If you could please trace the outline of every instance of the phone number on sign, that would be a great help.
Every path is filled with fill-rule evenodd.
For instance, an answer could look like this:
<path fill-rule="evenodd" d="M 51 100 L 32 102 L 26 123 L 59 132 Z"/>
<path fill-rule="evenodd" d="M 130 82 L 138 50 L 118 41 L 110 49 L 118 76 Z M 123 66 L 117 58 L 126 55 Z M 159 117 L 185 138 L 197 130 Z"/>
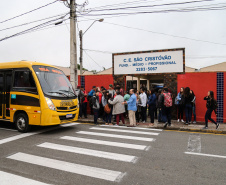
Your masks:
<path fill-rule="evenodd" d="M 149 67 L 147 68 L 144 67 L 140 68 L 136 68 L 136 71 L 153 71 L 157 70 L 157 67 Z"/>

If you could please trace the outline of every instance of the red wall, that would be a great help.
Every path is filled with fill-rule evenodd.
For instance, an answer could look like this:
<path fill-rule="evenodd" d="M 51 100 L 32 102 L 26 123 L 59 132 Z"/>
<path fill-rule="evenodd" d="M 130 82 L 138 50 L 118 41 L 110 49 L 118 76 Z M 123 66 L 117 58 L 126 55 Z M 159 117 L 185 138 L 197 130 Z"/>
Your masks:
<path fill-rule="evenodd" d="M 113 76 L 111 75 L 86 75 L 85 78 L 85 89 L 87 93 L 91 90 L 93 86 L 99 87 L 103 86 L 107 89 L 108 89 L 110 84 L 113 84 Z M 91 110 L 89 106 L 89 104 L 88 102 L 87 109 L 87 113 L 90 114 L 91 112 Z M 80 76 L 78 76 L 78 82 L 79 82 L 78 84 L 80 85 Z"/>
<path fill-rule="evenodd" d="M 177 88 L 179 93 L 181 87 L 190 87 L 191 91 L 192 89 L 195 94 L 196 98 L 196 111 L 197 121 L 204 121 L 205 119 L 204 120 L 206 109 L 206 101 L 202 99 L 207 95 L 208 90 L 209 91 L 213 91 L 214 93 L 215 99 L 217 95 L 217 73 L 202 73 L 198 72 L 200 73 L 193 73 L 179 74 L 178 77 L 178 86 Z M 213 112 L 212 117 L 214 119 L 216 119 L 216 116 Z"/>
<path fill-rule="evenodd" d="M 85 89 L 88 93 L 91 90 L 93 86 L 99 87 L 103 86 L 107 89 L 108 89 L 110 84 L 113 84 L 113 76 L 111 75 L 89 75 L 85 76 Z M 80 84 L 80 79 L 79 82 Z"/>

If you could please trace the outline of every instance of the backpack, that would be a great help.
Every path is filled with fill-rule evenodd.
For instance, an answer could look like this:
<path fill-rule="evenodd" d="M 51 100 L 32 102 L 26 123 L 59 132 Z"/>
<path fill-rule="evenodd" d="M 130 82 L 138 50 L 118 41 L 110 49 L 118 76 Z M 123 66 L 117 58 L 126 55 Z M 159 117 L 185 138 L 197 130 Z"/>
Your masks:
<path fill-rule="evenodd" d="M 172 98 L 170 93 L 163 93 L 164 97 L 164 106 L 169 107 L 173 106 L 172 105 Z"/>
<path fill-rule="evenodd" d="M 111 109 L 107 103 L 104 108 L 104 110 L 108 115 L 111 111 Z"/>

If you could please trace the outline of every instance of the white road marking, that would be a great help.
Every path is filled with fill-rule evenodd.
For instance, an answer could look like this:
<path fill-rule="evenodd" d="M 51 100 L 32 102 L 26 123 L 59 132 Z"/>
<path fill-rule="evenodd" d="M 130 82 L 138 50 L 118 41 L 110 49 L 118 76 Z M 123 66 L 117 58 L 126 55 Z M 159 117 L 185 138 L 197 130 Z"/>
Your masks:
<path fill-rule="evenodd" d="M 200 153 L 190 152 L 185 152 L 185 154 L 188 154 L 202 156 L 212 157 L 221 158 L 225 158 L 226 160 L 226 156 L 217 155 L 209 154 Z"/>
<path fill-rule="evenodd" d="M 93 127 L 89 129 L 96 130 L 101 130 L 115 132 L 130 133 L 136 134 L 151 135 L 155 135 L 156 136 L 160 134 L 158 133 L 149 132 L 145 132 L 130 130 L 125 130 L 117 129 L 105 128 Z"/>
<path fill-rule="evenodd" d="M 189 137 L 188 143 L 187 152 L 191 152 L 200 153 L 201 151 L 201 138 L 199 134 L 190 134 Z"/>
<path fill-rule="evenodd" d="M 100 125 L 98 126 L 105 127 L 111 127 L 118 128 L 122 129 L 120 128 L 125 129 L 125 128 L 128 129 L 134 129 L 143 130 L 150 131 L 148 130 L 153 131 L 161 131 L 159 132 L 164 131 L 162 129 L 158 129 L 150 128 L 146 127 L 148 128 L 138 127 L 133 127 L 121 126 L 117 127 L 112 125 Z"/>
<path fill-rule="evenodd" d="M 20 184 L 25 185 L 46 185 L 48 184 L 44 183 L 34 180 L 23 177 L 16 175 L 1 171 L 0 172 L 0 184 L 3 185 L 22 185 Z"/>
<path fill-rule="evenodd" d="M 17 132 L 17 130 L 9 129 L 4 128 L 0 128 L 2 130 L 13 131 Z"/>
<path fill-rule="evenodd" d="M 6 157 L 10 159 L 37 165 L 50 168 L 68 172 L 86 176 L 92 177 L 109 181 L 120 181 L 124 174 L 122 172 L 99 168 L 88 166 L 77 164 L 72 163 L 58 160 L 42 157 L 37 156 L 24 153 L 17 153 L 8 157 Z"/>
<path fill-rule="evenodd" d="M 96 144 L 111 146 L 126 148 L 140 150 L 147 150 L 148 148 L 148 146 L 143 145 L 139 145 L 126 143 L 116 142 L 100 140 L 92 139 L 83 138 L 67 136 L 64 136 L 59 139 L 63 139 L 72 141 L 76 141 L 89 143 Z"/>
<path fill-rule="evenodd" d="M 81 134 L 92 135 L 97 136 L 101 136 L 115 138 L 129 139 L 133 140 L 148 141 L 155 141 L 155 139 L 153 138 L 140 137 L 132 136 L 121 135 L 111 134 L 107 134 L 94 132 L 80 131 L 75 133 Z"/>
<path fill-rule="evenodd" d="M 81 124 L 79 123 L 69 123 L 60 125 L 62 127 L 67 127 L 77 125 Z"/>
<path fill-rule="evenodd" d="M 18 135 L 3 139 L 0 140 L 0 144 L 2 144 L 17 140 L 23 138 L 33 135 L 38 134 L 35 132 L 33 133 L 26 133 Z"/>
<path fill-rule="evenodd" d="M 82 148 L 69 146 L 57 144 L 46 142 L 36 146 L 56 150 L 69 152 L 74 153 L 81 154 L 98 157 L 100 158 L 104 158 L 108 159 L 121 161 L 125 162 L 129 162 L 136 163 L 134 162 L 138 159 L 136 158 L 138 157 L 129 155 L 114 153 L 101 151 L 89 149 Z"/>
<path fill-rule="evenodd" d="M 0 145 L 3 144 L 13 141 L 23 138 L 38 134 L 43 133 L 45 132 L 54 130 L 59 129 L 59 127 L 56 127 L 52 128 L 48 128 L 41 131 L 37 132 L 24 133 L 14 136 L 6 138 L 0 140 Z M 80 124 L 78 123 L 71 123 L 67 124 L 63 125 L 65 126 L 61 125 L 61 126 L 65 127 L 69 127 L 70 126 Z"/>

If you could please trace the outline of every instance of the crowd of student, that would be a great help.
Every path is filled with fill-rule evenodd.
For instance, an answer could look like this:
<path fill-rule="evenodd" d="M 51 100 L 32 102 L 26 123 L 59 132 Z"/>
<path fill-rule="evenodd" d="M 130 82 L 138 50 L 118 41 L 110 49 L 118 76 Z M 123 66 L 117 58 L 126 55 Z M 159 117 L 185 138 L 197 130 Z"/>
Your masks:
<path fill-rule="evenodd" d="M 102 119 L 107 124 L 112 124 L 113 121 L 116 122 L 115 126 L 119 125 L 120 119 L 125 126 L 125 118 L 129 118 L 129 127 L 133 127 L 138 125 L 140 122 L 144 123 L 147 121 L 147 117 L 150 116 L 150 120 L 151 124 L 154 124 L 154 119 L 157 118 L 159 122 L 165 123 L 163 127 L 171 126 L 171 111 L 173 103 L 173 99 L 172 94 L 168 88 L 164 88 L 157 91 L 154 89 L 148 90 L 142 87 L 140 91 L 132 89 L 129 90 L 129 92 L 125 92 L 120 86 L 116 86 L 114 90 L 112 83 L 110 84 L 108 90 L 102 86 L 101 88 L 94 86 L 88 94 L 83 87 L 78 86 L 79 91 L 78 96 L 79 94 L 80 109 L 79 118 L 83 116 L 87 119 L 87 103 L 91 107 L 91 112 L 94 116 L 94 123 L 97 125 L 98 119 Z M 176 121 L 186 124 L 196 123 L 196 97 L 193 91 L 188 87 L 184 88 L 182 87 L 179 92 L 175 98 L 175 104 L 178 110 L 178 120 Z M 213 91 L 209 91 L 207 96 L 203 99 L 207 101 L 206 107 L 207 107 L 205 118 L 205 128 L 208 128 L 208 120 L 209 120 L 216 124 L 216 128 L 220 127 L 218 122 L 218 125 L 211 117 L 211 115 L 214 110 L 216 115 L 217 102 L 214 98 Z M 186 121 L 183 120 L 184 112 L 185 112 Z M 194 117 L 194 119 L 192 123 L 192 113 Z"/>

